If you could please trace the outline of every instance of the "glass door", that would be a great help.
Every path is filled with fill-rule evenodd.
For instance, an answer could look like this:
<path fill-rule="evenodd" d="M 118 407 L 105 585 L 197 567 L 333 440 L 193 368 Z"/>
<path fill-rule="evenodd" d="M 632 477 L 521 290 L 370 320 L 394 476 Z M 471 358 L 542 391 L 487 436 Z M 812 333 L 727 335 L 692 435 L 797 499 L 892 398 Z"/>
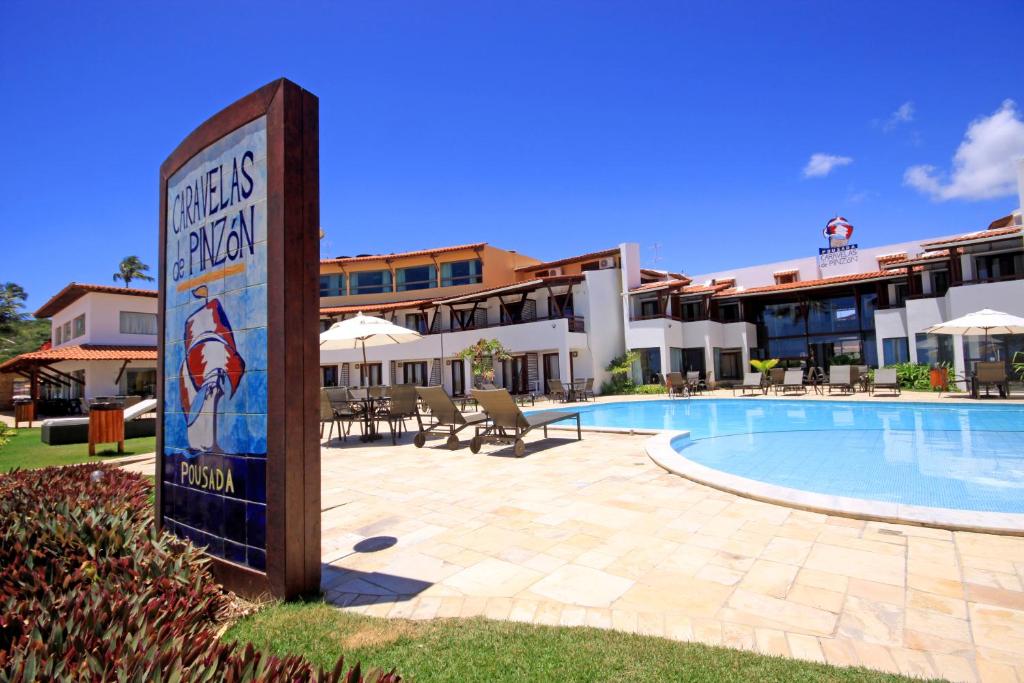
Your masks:
<path fill-rule="evenodd" d="M 452 395 L 457 396 L 461 396 L 465 395 L 464 373 L 464 361 L 460 359 L 451 361 L 451 377 Z"/>

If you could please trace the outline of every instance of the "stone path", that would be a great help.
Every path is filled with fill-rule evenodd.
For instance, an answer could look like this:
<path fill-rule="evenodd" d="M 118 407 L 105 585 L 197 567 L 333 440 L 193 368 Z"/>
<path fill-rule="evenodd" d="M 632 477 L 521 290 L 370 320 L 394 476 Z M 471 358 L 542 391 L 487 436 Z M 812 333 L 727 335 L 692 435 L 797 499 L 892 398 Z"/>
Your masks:
<path fill-rule="evenodd" d="M 992 536 L 832 517 L 753 501 L 690 482 L 657 468 L 645 455 L 642 436 L 585 433 L 583 442 L 567 441 L 553 435 L 548 441 L 529 440 L 526 458 L 511 458 L 511 450 L 491 445 L 474 457 L 466 447 L 452 453 L 433 440 L 422 450 L 387 440 L 368 447 L 350 441 L 323 449 L 323 588 L 328 599 L 344 609 L 372 615 L 421 619 L 475 615 L 545 624 L 586 625 L 715 644 L 811 660 L 962 681 L 1024 681 L 1024 538 Z"/>

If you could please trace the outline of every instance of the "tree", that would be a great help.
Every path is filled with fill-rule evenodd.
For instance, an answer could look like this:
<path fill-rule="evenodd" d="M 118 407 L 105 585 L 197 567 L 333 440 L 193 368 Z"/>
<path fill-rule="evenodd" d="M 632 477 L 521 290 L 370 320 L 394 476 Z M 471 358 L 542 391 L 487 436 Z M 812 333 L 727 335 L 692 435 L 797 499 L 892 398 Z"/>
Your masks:
<path fill-rule="evenodd" d="M 488 382 L 493 382 L 495 374 L 493 367 L 493 361 L 503 361 L 511 358 L 511 353 L 501 345 L 499 341 L 495 339 L 486 340 L 482 338 L 456 355 L 463 360 L 469 361 L 473 377 Z"/>
<path fill-rule="evenodd" d="M 133 280 L 150 281 L 154 281 L 153 277 L 146 274 L 150 269 L 148 265 L 143 263 L 137 256 L 130 256 L 123 258 L 119 265 L 119 271 L 113 275 L 113 281 L 122 280 L 124 284 L 127 288 Z"/>
<path fill-rule="evenodd" d="M 21 286 L 11 281 L 0 285 L 0 331 L 11 333 L 17 323 L 24 321 L 28 317 L 22 310 L 28 295 Z"/>

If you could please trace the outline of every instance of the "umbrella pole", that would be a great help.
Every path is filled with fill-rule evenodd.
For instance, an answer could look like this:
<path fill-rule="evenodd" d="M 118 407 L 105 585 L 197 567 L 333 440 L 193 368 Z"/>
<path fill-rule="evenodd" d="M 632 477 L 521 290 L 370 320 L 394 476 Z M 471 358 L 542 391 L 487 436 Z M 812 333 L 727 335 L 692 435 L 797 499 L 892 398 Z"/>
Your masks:
<path fill-rule="evenodd" d="M 360 340 L 362 348 L 363 363 L 361 375 L 361 384 L 364 384 L 365 380 L 365 386 L 369 386 L 368 383 L 368 375 L 367 360 L 365 346 L 365 338 Z"/>

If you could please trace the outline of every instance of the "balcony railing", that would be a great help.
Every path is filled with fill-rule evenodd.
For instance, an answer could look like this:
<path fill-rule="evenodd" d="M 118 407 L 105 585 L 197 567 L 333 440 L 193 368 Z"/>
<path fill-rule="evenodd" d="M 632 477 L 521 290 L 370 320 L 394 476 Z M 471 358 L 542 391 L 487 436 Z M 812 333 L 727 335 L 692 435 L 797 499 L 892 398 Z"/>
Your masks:
<path fill-rule="evenodd" d="M 493 323 L 479 324 L 475 321 L 470 321 L 464 326 L 460 326 L 457 322 L 453 322 L 448 329 L 442 330 L 447 333 L 478 330 L 538 322 L 560 320 L 567 320 L 569 332 L 585 332 L 585 319 L 581 316 L 569 315 L 561 316 L 555 315 L 546 317 L 532 317 L 514 320 L 505 320 Z M 439 334 L 438 329 L 425 334 Z"/>

